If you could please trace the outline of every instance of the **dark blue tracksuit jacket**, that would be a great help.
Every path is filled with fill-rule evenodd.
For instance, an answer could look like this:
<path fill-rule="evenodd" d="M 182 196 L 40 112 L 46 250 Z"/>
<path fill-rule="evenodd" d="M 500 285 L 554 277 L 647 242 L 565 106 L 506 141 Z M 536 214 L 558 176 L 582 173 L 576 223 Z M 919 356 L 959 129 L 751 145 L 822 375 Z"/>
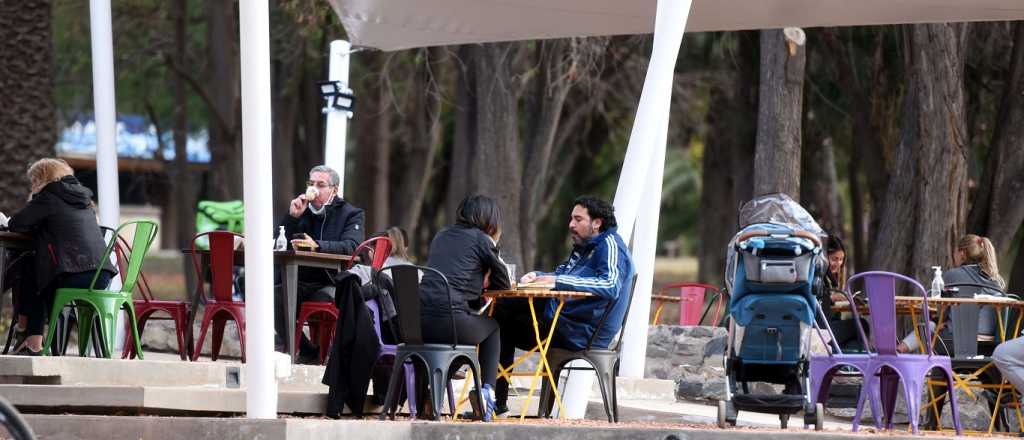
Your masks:
<path fill-rule="evenodd" d="M 555 329 L 561 341 L 572 350 L 583 350 L 609 304 L 612 310 L 600 329 L 596 329 L 597 335 L 592 348 L 607 348 L 621 327 L 624 314 L 630 299 L 631 282 L 634 272 L 628 248 L 614 228 L 609 228 L 582 245 L 575 247 L 568 260 L 557 267 L 553 273 L 541 273 L 541 275 L 556 275 L 555 291 L 582 291 L 593 293 L 594 297 L 566 301 Z M 550 322 L 558 305 L 558 301 L 549 301 L 544 314 L 546 321 Z"/>

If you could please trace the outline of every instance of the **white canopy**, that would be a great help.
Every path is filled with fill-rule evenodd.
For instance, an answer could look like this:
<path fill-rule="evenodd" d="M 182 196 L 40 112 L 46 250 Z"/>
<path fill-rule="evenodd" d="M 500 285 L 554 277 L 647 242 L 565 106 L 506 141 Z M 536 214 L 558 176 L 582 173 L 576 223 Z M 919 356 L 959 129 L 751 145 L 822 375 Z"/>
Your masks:
<path fill-rule="evenodd" d="M 387 51 L 427 46 L 601 35 L 650 34 L 654 29 L 657 0 L 329 0 L 354 45 L 372 47 Z M 950 22 L 1018 20 L 1024 19 L 1024 1 L 1018 0 L 694 0 L 685 31 L 692 32 L 782 28 L 791 26 L 805 27 Z"/>

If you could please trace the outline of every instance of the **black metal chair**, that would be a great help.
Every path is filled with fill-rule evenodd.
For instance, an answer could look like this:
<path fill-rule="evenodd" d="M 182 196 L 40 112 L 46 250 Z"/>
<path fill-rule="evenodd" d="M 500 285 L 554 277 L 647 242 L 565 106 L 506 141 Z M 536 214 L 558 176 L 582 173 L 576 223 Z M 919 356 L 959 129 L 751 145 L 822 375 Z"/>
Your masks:
<path fill-rule="evenodd" d="M 381 272 L 390 270 L 394 285 L 393 299 L 396 307 L 400 341 L 393 365 L 400 366 L 410 359 L 417 360 L 426 367 L 430 392 L 431 409 L 435 420 L 439 420 L 446 386 L 453 370 L 464 364 L 469 364 L 477 391 L 481 389 L 480 370 L 476 345 L 456 345 L 457 333 L 453 315 L 449 314 L 451 320 L 452 344 L 425 343 L 422 338 L 419 287 L 420 282 L 419 274 L 422 270 L 424 280 L 432 276 L 439 277 L 448 293 L 450 310 L 452 305 L 451 291 L 447 278 L 440 272 L 433 268 L 411 265 L 397 265 L 384 268 Z M 383 410 L 380 416 L 380 421 L 388 417 L 394 420 L 404 369 L 394 368 L 390 377 Z M 477 392 L 479 408 L 485 408 L 481 393 Z"/>
<path fill-rule="evenodd" d="M 636 285 L 637 275 L 633 275 L 627 304 L 618 333 L 610 344 L 614 345 L 603 349 L 593 348 L 597 333 L 596 329 L 601 329 L 612 309 L 611 302 L 595 327 L 595 332 L 588 341 L 586 348 L 582 351 L 572 351 L 556 348 L 550 348 L 547 352 L 548 361 L 554 378 L 559 378 L 562 370 L 571 372 L 578 370 L 595 371 L 601 391 L 605 410 L 610 423 L 618 423 L 618 414 L 616 380 L 619 368 L 622 343 L 622 336 L 632 303 L 632 298 Z M 548 381 L 543 381 L 539 405 L 540 417 L 550 417 L 554 400 L 554 393 Z M 572 360 L 583 360 L 589 363 L 592 367 L 565 367 Z"/>

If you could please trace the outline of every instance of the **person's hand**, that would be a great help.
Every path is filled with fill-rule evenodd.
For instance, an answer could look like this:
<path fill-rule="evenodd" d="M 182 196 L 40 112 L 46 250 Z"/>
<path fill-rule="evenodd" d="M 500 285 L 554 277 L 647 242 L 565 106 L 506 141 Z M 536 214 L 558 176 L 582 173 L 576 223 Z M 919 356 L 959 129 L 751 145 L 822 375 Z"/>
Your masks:
<path fill-rule="evenodd" d="M 845 295 L 840 293 L 832 293 L 830 296 L 831 300 L 834 302 L 842 301 L 846 301 L 847 299 Z"/>
<path fill-rule="evenodd" d="M 556 281 L 556 277 L 552 275 L 544 275 L 542 276 L 537 276 L 534 281 L 535 283 L 546 284 L 554 284 Z"/>
<path fill-rule="evenodd" d="M 537 279 L 537 275 L 536 272 L 530 272 L 525 274 L 524 274 L 520 279 L 519 283 L 523 284 L 530 283 Z"/>
<path fill-rule="evenodd" d="M 299 195 L 294 199 L 290 202 L 289 209 L 289 215 L 295 218 L 299 218 L 307 207 L 308 201 L 305 200 L 304 195 Z"/>
<path fill-rule="evenodd" d="M 307 234 L 303 234 L 304 238 L 300 239 L 293 239 L 290 241 L 294 249 L 304 248 L 309 249 L 314 249 L 318 246 L 314 240 Z"/>

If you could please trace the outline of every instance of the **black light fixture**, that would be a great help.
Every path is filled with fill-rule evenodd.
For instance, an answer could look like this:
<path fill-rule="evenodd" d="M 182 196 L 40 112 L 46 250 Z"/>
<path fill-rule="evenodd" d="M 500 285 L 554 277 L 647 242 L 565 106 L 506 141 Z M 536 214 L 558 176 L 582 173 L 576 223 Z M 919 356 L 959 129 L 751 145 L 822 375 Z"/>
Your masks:
<path fill-rule="evenodd" d="M 318 84 L 318 89 L 321 96 L 325 101 L 325 106 L 323 110 L 325 113 L 334 110 L 339 110 L 347 112 L 348 117 L 352 117 L 355 104 L 355 97 L 352 90 L 344 83 L 340 81 L 320 81 Z"/>

